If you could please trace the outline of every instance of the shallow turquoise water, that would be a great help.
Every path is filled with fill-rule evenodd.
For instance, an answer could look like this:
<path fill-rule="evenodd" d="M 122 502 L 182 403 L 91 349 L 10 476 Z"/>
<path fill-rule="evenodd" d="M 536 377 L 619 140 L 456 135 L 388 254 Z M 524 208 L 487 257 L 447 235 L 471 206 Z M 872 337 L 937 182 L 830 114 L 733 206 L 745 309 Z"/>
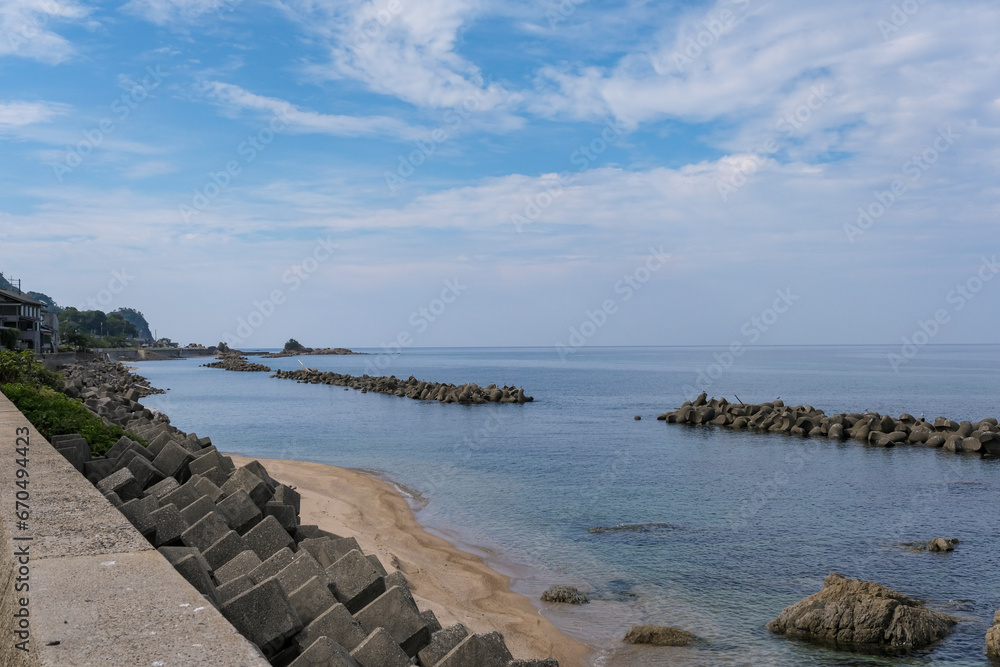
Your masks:
<path fill-rule="evenodd" d="M 544 612 L 564 629 L 602 648 L 597 664 L 659 665 L 766 664 L 786 665 L 985 664 L 982 636 L 1000 603 L 999 462 L 914 448 L 876 449 L 860 445 L 672 425 L 656 421 L 655 415 L 678 406 L 721 348 L 583 348 L 562 361 L 552 348 L 479 349 L 411 349 L 396 357 L 303 357 L 306 366 L 355 374 L 369 371 L 374 360 L 388 364 L 383 374 L 439 381 L 522 385 L 536 400 L 528 405 L 447 405 L 274 379 L 265 374 L 232 373 L 198 367 L 204 360 L 141 363 L 140 372 L 169 393 L 143 402 L 168 414 L 177 427 L 211 437 L 220 449 L 261 457 L 303 460 L 378 471 L 427 498 L 417 516 L 423 524 L 462 544 L 486 549 L 489 561 L 515 576 L 515 588 L 534 598 L 551 583 L 570 583 L 593 591 L 593 604 Z M 788 404 L 808 404 L 832 412 L 869 410 L 974 420 L 1000 415 L 997 397 L 1000 346 L 928 346 L 898 374 L 892 371 L 882 347 L 753 347 L 712 382 L 708 394 L 756 403 L 780 397 Z M 831 570 L 885 584 L 967 620 L 931 653 L 881 661 L 804 645 L 768 634 L 763 625 L 784 607 L 819 589 Z M 634 623 L 679 625 L 706 639 L 698 648 L 629 651 L 617 641 Z M 940 536 L 961 538 L 959 549 L 949 554 L 912 553 L 898 544 Z M 589 528 L 623 524 L 666 524 L 643 531 L 588 532 Z M 273 368 L 299 368 L 292 358 L 266 361 Z"/>

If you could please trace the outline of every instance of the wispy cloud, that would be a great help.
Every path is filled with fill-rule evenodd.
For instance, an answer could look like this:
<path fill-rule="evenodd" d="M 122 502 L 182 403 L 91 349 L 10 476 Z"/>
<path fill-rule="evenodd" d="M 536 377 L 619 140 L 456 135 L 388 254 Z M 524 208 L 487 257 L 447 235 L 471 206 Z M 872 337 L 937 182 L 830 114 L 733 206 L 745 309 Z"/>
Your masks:
<path fill-rule="evenodd" d="M 208 96 L 230 111 L 251 111 L 267 116 L 276 116 L 288 123 L 289 130 L 293 132 L 327 134 L 335 136 L 358 137 L 387 137 L 404 140 L 411 140 L 423 137 L 428 131 L 413 127 L 395 118 L 384 116 L 366 116 L 360 117 L 320 113 L 301 109 L 284 100 L 254 94 L 236 85 L 213 81 L 203 84 Z"/>
<path fill-rule="evenodd" d="M 139 16 L 158 25 L 168 26 L 180 23 L 189 24 L 200 19 L 206 14 L 213 13 L 219 15 L 233 11 L 241 4 L 242 0 L 131 0 L 122 7 L 125 11 Z"/>
<path fill-rule="evenodd" d="M 67 60 L 75 52 L 71 43 L 54 31 L 55 24 L 84 20 L 89 14 L 90 8 L 74 0 L 4 0 L 0 5 L 0 56 L 8 55 L 32 59 L 51 64 L 58 64 Z"/>
<path fill-rule="evenodd" d="M 49 122 L 58 116 L 69 114 L 73 107 L 65 104 L 48 102 L 30 102 L 20 101 L 4 102 L 0 101 L 0 133 L 36 124 Z"/>

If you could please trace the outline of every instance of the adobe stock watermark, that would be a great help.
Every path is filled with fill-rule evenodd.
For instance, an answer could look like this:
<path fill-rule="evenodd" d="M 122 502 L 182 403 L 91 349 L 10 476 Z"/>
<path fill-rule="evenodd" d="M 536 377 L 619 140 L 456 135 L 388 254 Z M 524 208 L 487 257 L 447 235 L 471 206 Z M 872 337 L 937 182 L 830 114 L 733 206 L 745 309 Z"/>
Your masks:
<path fill-rule="evenodd" d="M 882 218 L 938 161 L 942 155 L 950 150 L 961 136 L 953 131 L 952 125 L 938 130 L 937 136 L 931 144 L 921 152 L 904 162 L 901 168 L 901 177 L 892 181 L 887 190 L 875 191 L 872 202 L 865 206 L 859 207 L 856 221 L 845 223 L 843 227 L 848 242 L 852 244 L 874 226 L 875 222 Z"/>
<path fill-rule="evenodd" d="M 550 29 L 553 29 L 570 18 L 575 13 L 578 6 L 587 1 L 585 0 L 559 0 L 554 7 L 546 11 L 545 16 L 548 21 Z"/>
<path fill-rule="evenodd" d="M 697 32 L 687 38 L 679 50 L 675 50 L 670 57 L 678 73 L 682 73 L 686 67 L 692 64 L 736 26 L 738 14 L 730 9 L 721 9 L 717 14 L 702 21 L 700 25 L 696 27 Z M 732 4 L 737 6 L 744 13 L 750 4 L 750 0 L 732 0 Z"/>
<path fill-rule="evenodd" d="M 121 95 L 110 103 L 110 110 L 114 116 L 101 119 L 96 126 L 82 132 L 83 138 L 74 145 L 67 146 L 65 156 L 62 161 L 51 164 L 54 175 L 61 184 L 64 178 L 82 164 L 84 160 L 103 144 L 107 136 L 115 132 L 119 125 L 127 120 L 135 109 L 144 101 L 148 99 L 152 91 L 159 87 L 165 75 L 158 66 L 147 66 L 145 77 L 127 92 Z"/>
<path fill-rule="evenodd" d="M 909 22 L 910 18 L 917 14 L 922 6 L 926 4 L 930 0 L 904 0 L 903 2 L 893 5 L 888 20 L 884 19 L 879 19 L 876 24 L 883 38 L 883 41 L 888 41 L 894 34 L 898 32 Z"/>
<path fill-rule="evenodd" d="M 366 49 L 373 44 L 375 38 L 382 34 L 388 27 L 402 12 L 404 8 L 401 0 L 390 0 L 384 6 L 374 11 L 373 16 L 362 23 L 351 39 L 351 46 L 356 52 Z"/>
<path fill-rule="evenodd" d="M 622 125 L 613 119 L 605 121 L 605 126 L 599 135 L 586 144 L 580 146 L 570 154 L 570 163 L 577 168 L 575 172 L 567 171 L 541 177 L 543 190 L 533 195 L 525 197 L 525 205 L 522 212 L 511 214 L 511 221 L 517 233 L 523 233 L 526 227 L 537 221 L 545 211 L 564 193 L 564 189 L 572 184 L 579 175 L 587 170 L 624 132 Z"/>
<path fill-rule="evenodd" d="M 468 96 L 458 105 L 446 111 L 442 117 L 444 125 L 431 131 L 427 139 L 415 141 L 415 148 L 408 153 L 398 155 L 396 171 L 384 171 L 384 177 L 390 193 L 395 194 L 408 178 L 412 177 L 437 151 L 441 145 L 446 143 L 471 115 L 479 111 L 488 94 L 499 87 L 490 82 L 485 88 L 477 88 L 473 94 Z"/>
<path fill-rule="evenodd" d="M 289 293 L 294 293 L 325 263 L 332 258 L 337 248 L 331 237 L 324 239 L 318 239 L 311 253 L 298 263 L 291 266 L 282 274 L 282 283 L 289 286 L 288 292 L 281 288 L 273 289 L 263 300 L 254 300 L 250 311 L 247 316 L 238 318 L 235 329 L 236 333 L 226 332 L 222 339 L 228 346 L 238 346 L 246 342 L 269 319 L 277 312 L 278 308 L 286 302 Z"/>
<path fill-rule="evenodd" d="M 37 37 L 48 24 L 51 17 L 61 15 L 61 9 L 58 3 L 47 0 L 41 0 L 32 4 L 32 11 L 19 10 L 18 14 L 21 19 L 21 24 L 19 28 L 7 32 L 6 37 L 12 52 L 16 52 L 21 46 Z"/>
<path fill-rule="evenodd" d="M 283 109 L 275 113 L 264 126 L 255 133 L 247 136 L 235 149 L 240 159 L 229 160 L 219 172 L 209 172 L 207 181 L 200 187 L 194 190 L 190 204 L 179 204 L 179 212 L 184 222 L 189 222 L 199 213 L 203 211 L 230 186 L 235 178 L 242 174 L 244 168 L 256 160 L 259 154 L 266 150 L 280 132 L 287 128 L 289 122 L 287 116 L 291 105 L 285 105 Z"/>
<path fill-rule="evenodd" d="M 122 293 L 127 288 L 131 281 L 135 280 L 135 276 L 128 274 L 125 268 L 120 271 L 113 271 L 112 276 L 108 283 L 106 288 L 99 290 L 96 295 L 88 298 L 83 303 L 78 306 L 78 310 L 103 310 L 113 302 L 116 296 Z"/>
<path fill-rule="evenodd" d="M 898 373 L 901 367 L 916 357 L 921 349 L 930 343 L 951 320 L 952 314 L 962 311 L 1000 271 L 1000 266 L 997 262 L 997 256 L 993 254 L 992 258 L 983 257 L 982 262 L 974 274 L 963 283 L 958 284 L 946 294 L 945 300 L 952 307 L 937 309 L 931 318 L 924 320 L 918 320 L 914 331 L 908 336 L 902 337 L 899 352 L 888 352 L 887 359 L 894 372 Z"/>
<path fill-rule="evenodd" d="M 557 341 L 555 349 L 561 361 L 565 362 L 569 356 L 585 345 L 601 329 L 608 323 L 610 317 L 618 313 L 620 304 L 616 298 L 608 298 L 603 301 L 597 309 L 585 311 L 584 318 L 579 324 L 569 327 L 568 345 Z M 621 295 L 621 304 L 627 303 L 651 279 L 653 274 L 665 266 L 671 256 L 664 252 L 663 245 L 658 249 L 650 247 L 649 254 L 641 264 L 614 284 L 613 289 L 615 294 Z"/>
<path fill-rule="evenodd" d="M 730 196 L 749 182 L 750 177 L 762 167 L 772 155 L 776 154 L 783 147 L 779 137 L 772 136 L 757 150 L 751 153 L 743 163 L 725 179 L 716 180 L 716 187 L 723 202 L 727 202 Z M 786 140 L 792 137 L 796 131 L 804 127 L 821 108 L 831 99 L 832 95 L 827 88 L 827 83 L 811 86 L 809 93 L 801 103 L 776 121 L 774 127 Z"/>
<path fill-rule="evenodd" d="M 412 346 L 415 341 L 415 337 L 427 331 L 431 324 L 438 321 L 444 314 L 450 305 L 456 302 L 469 288 L 468 284 L 463 284 L 459 278 L 445 280 L 439 296 L 431 300 L 426 306 L 422 306 L 413 312 L 408 319 L 409 327 L 399 332 L 395 338 L 389 343 L 381 343 L 380 347 L 382 351 L 377 355 L 366 358 L 365 372 L 374 376 L 382 374 L 391 365 L 393 358 L 401 354 L 402 350 Z"/>
<path fill-rule="evenodd" d="M 698 371 L 694 385 L 684 385 L 682 391 L 687 400 L 693 400 L 703 392 L 707 393 L 711 386 L 733 368 L 737 360 L 745 354 L 748 344 L 754 344 L 779 321 L 782 315 L 786 314 L 801 297 L 793 293 L 791 288 L 775 290 L 776 296 L 770 307 L 763 309 L 759 314 L 752 317 L 741 326 L 740 332 L 744 339 L 733 341 L 727 349 L 721 353 L 712 353 L 715 362 Z"/>

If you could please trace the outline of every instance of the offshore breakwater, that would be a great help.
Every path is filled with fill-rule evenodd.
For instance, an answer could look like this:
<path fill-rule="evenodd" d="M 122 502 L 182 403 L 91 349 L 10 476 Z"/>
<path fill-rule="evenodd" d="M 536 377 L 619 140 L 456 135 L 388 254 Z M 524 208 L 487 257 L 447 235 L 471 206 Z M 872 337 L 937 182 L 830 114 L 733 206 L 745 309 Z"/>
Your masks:
<path fill-rule="evenodd" d="M 514 403 L 521 404 L 532 402 L 534 398 L 525 394 L 523 389 L 510 386 L 497 387 L 494 383 L 484 388 L 474 383 L 459 385 L 422 381 L 411 376 L 406 380 L 401 380 L 393 376 L 385 377 L 355 376 L 330 372 L 321 372 L 316 369 L 302 369 L 293 371 L 278 370 L 270 377 L 295 380 L 301 383 L 341 386 L 359 390 L 363 393 L 373 392 L 410 398 L 416 400 L 436 400 L 443 403 L 458 403 L 464 405 L 494 403 Z"/>
<path fill-rule="evenodd" d="M 731 403 L 725 398 L 709 400 L 703 392 L 696 400 L 686 402 L 675 411 L 659 415 L 658 419 L 669 424 L 707 425 L 809 437 L 819 437 L 837 440 L 851 439 L 877 447 L 892 447 L 900 445 L 911 445 L 942 449 L 956 453 L 969 453 L 992 457 L 1000 457 L 1000 431 L 997 418 L 987 418 L 974 423 L 969 421 L 958 422 L 942 416 L 932 422 L 905 413 L 896 418 L 874 412 L 828 414 L 809 405 L 786 406 L 780 399 L 762 404 Z"/>

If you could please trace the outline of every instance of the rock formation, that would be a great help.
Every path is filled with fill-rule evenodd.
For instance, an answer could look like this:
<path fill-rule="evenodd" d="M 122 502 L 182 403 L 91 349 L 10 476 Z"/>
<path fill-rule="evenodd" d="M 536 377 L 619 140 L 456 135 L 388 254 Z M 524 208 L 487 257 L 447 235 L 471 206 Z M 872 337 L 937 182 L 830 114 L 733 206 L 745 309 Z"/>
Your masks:
<path fill-rule="evenodd" d="M 624 638 L 625 643 L 641 645 L 664 646 L 687 646 L 697 641 L 697 636 L 688 631 L 675 627 L 648 625 L 638 625 L 631 628 Z"/>
<path fill-rule="evenodd" d="M 870 653 L 904 653 L 930 645 L 949 634 L 957 619 L 928 609 L 903 594 L 876 583 L 849 579 L 833 572 L 826 579 L 822 590 L 783 610 L 780 615 L 767 624 L 767 629 L 776 634 L 851 650 Z"/>
<path fill-rule="evenodd" d="M 588 603 L 589 599 L 587 595 L 574 587 L 566 586 L 554 586 L 545 591 L 541 597 L 541 601 L 553 603 L 572 604 L 576 605 Z"/>

